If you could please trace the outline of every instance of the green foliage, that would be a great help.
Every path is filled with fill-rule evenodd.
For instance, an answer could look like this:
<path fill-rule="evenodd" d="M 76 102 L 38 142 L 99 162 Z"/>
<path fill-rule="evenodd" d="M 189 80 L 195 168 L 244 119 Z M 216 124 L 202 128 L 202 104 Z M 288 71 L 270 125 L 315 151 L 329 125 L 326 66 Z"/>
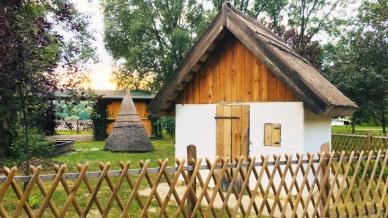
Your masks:
<path fill-rule="evenodd" d="M 94 109 L 92 115 L 91 113 L 91 118 L 93 121 L 93 135 L 95 140 L 102 140 L 106 138 L 108 136 L 106 132 L 106 129 L 108 125 L 107 114 L 107 101 L 98 100 L 97 101 L 94 105 Z"/>
<path fill-rule="evenodd" d="M 354 101 L 358 104 L 359 108 L 353 115 L 353 124 L 368 123 L 380 123 L 383 127 L 383 133 L 386 133 L 385 126 L 387 109 L 388 105 L 384 101 L 387 95 L 388 85 L 388 43 L 387 39 L 388 35 L 388 24 L 386 21 L 388 18 L 388 0 L 373 3 L 365 1 L 359 9 L 359 15 L 352 21 L 352 25 L 349 31 L 344 34 L 336 45 L 329 44 L 325 48 L 325 76 L 330 80 Z"/>
<path fill-rule="evenodd" d="M 121 88 L 140 88 L 158 91 L 172 72 L 176 70 L 188 50 L 218 12 L 225 0 L 212 0 L 212 8 L 206 9 L 200 4 L 193 0 L 171 1 L 173 0 L 162 1 L 158 0 L 154 1 L 142 0 L 135 1 L 123 0 L 116 1 L 112 0 L 103 1 L 105 27 L 105 46 L 112 54 L 115 59 L 125 60 L 120 68 L 115 72 L 113 81 Z M 322 60 L 322 50 L 320 44 L 312 39 L 320 31 L 330 29 L 334 22 L 330 15 L 335 10 L 339 3 L 328 0 L 305 0 L 299 1 L 293 0 L 247 0 L 234 0 L 228 2 L 233 6 L 266 24 L 282 37 L 300 54 L 308 59 L 315 66 L 320 68 Z M 285 27 L 280 23 L 286 23 Z"/>
<path fill-rule="evenodd" d="M 163 130 L 164 130 L 170 135 L 173 137 L 175 136 L 175 118 L 173 117 L 161 117 L 159 120 L 161 124 Z"/>
<path fill-rule="evenodd" d="M 28 200 L 28 204 L 31 208 L 32 209 L 38 209 L 40 206 L 41 199 L 40 199 L 36 196 L 29 196 Z"/>
<path fill-rule="evenodd" d="M 204 10 L 202 5 L 192 0 L 172 1 L 174 0 L 160 1 L 161 0 L 152 1 L 104 0 L 103 4 L 105 19 L 105 41 L 107 49 L 110 51 L 115 59 L 125 59 L 124 67 L 126 68 L 115 73 L 116 81 L 121 81 L 129 77 L 141 79 L 151 77 L 153 82 L 152 87 L 153 90 L 158 90 L 166 79 L 176 68 L 178 63 L 183 59 L 184 55 L 190 47 L 192 43 L 203 30 L 208 20 L 207 14 Z"/>
<path fill-rule="evenodd" d="M 153 125 L 153 131 L 155 138 L 163 139 L 166 138 L 174 138 L 175 136 L 175 118 L 173 117 L 169 117 L 163 116 L 165 117 L 155 118 L 151 117 L 151 118 Z"/>
<path fill-rule="evenodd" d="M 57 119 L 68 120 L 86 120 L 90 119 L 90 117 L 93 111 L 93 109 L 91 105 L 91 102 L 87 101 L 81 101 L 78 103 L 74 103 L 62 101 L 58 102 L 55 102 L 55 107 L 56 115 Z"/>
<path fill-rule="evenodd" d="M 49 101 L 53 98 L 54 91 L 60 89 L 76 88 L 83 81 L 84 75 L 80 64 L 88 62 L 93 58 L 93 50 L 90 46 L 91 37 L 87 29 L 87 18 L 79 13 L 68 0 L 57 1 L 53 0 L 31 1 L 16 0 L 12 1 L 1 1 L 0 6 L 0 79 L 0 155 L 0 159 L 11 157 L 14 151 L 11 144 L 18 140 L 19 122 L 22 118 L 26 128 L 35 127 L 39 133 L 44 129 L 48 129 L 47 133 L 52 132 L 53 122 L 53 114 L 51 110 Z M 17 154 L 21 154 L 18 150 Z"/>
<path fill-rule="evenodd" d="M 28 131 L 29 148 L 28 151 L 29 156 L 40 157 L 47 157 L 52 149 L 52 143 L 46 140 L 44 135 L 39 129 L 35 128 L 30 128 Z M 19 165 L 25 161 L 27 156 L 26 144 L 26 140 L 24 130 L 21 125 L 17 125 L 16 132 L 16 136 L 13 141 L 11 149 L 13 154 L 7 158 L 9 163 L 14 163 L 11 165 Z"/>
<path fill-rule="evenodd" d="M 272 23 L 273 28 L 276 29 L 280 27 L 280 23 L 283 18 L 282 12 L 285 10 L 289 0 L 234 0 L 230 1 L 220 0 L 212 0 L 212 3 L 215 9 L 217 10 L 221 9 L 223 2 L 227 2 L 236 8 L 252 17 L 257 18 L 255 19 L 265 18 L 266 22 Z"/>

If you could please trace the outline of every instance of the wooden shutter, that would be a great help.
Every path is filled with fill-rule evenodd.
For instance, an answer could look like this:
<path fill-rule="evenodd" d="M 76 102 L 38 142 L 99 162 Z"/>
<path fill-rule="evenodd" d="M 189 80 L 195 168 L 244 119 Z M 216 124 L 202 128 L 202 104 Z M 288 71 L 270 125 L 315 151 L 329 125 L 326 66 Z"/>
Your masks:
<path fill-rule="evenodd" d="M 273 146 L 280 147 L 281 145 L 281 124 L 271 123 L 265 123 L 264 126 L 264 145 L 267 146 Z"/>
<path fill-rule="evenodd" d="M 248 155 L 249 128 L 249 105 L 217 105 L 216 112 L 216 155 L 221 156 L 219 157 L 227 156 L 231 157 L 233 160 L 242 156 L 247 159 Z"/>

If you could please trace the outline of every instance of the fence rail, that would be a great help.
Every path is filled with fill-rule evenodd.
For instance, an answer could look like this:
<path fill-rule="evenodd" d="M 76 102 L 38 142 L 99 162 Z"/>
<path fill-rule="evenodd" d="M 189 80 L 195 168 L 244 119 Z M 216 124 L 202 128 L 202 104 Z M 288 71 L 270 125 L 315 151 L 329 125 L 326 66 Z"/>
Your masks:
<path fill-rule="evenodd" d="M 31 167 L 32 176 L 16 176 L 17 168 L 4 168 L 6 176 L 0 177 L 0 216 L 5 217 L 27 216 L 32 217 L 51 216 L 55 217 L 74 216 L 86 217 L 89 213 L 104 217 L 131 216 L 150 217 L 194 217 L 198 215 L 205 217 L 234 217 L 237 213 L 244 217 L 251 215 L 275 217 L 308 217 L 312 216 L 323 217 L 365 216 L 388 217 L 388 150 L 366 152 L 361 151 L 298 155 L 282 155 L 254 157 L 248 159 L 238 158 L 232 162 L 227 158 L 217 158 L 213 160 L 196 158 L 195 152 L 190 152 L 188 164 L 183 160 L 176 160 L 176 166 L 168 166 L 168 160 L 158 160 L 159 168 L 150 168 L 150 161 L 139 162 L 140 168 L 133 169 L 130 162 L 120 164 L 122 169 L 110 171 L 110 163 L 100 164 L 100 172 L 87 172 L 88 164 L 78 165 L 78 173 L 66 173 L 66 166 L 55 166 L 55 174 L 41 175 L 42 167 Z M 28 199 L 40 193 L 39 204 L 34 208 Z M 23 182 L 28 182 L 23 192 Z"/>
<path fill-rule="evenodd" d="M 370 131 L 366 135 L 348 134 L 338 134 L 332 133 L 332 149 L 335 150 L 340 151 L 344 150 L 348 151 L 357 150 L 368 150 L 387 149 L 388 147 L 388 136 L 384 136 L 372 135 Z"/>
<path fill-rule="evenodd" d="M 70 133 L 76 133 L 78 134 L 82 132 L 88 132 L 92 133 L 93 129 L 93 121 L 91 120 L 56 120 L 56 126 L 55 130 L 59 133 L 69 132 Z"/>

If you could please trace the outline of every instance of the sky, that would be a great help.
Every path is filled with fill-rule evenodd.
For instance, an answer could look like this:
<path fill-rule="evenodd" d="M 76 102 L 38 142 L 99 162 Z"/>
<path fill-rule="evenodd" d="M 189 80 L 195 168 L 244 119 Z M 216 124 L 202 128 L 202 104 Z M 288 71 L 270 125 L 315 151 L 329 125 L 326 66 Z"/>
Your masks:
<path fill-rule="evenodd" d="M 90 72 L 91 88 L 96 89 L 107 89 L 111 90 L 115 89 L 115 85 L 111 82 L 112 72 L 114 69 L 114 61 L 110 54 L 105 50 L 103 39 L 104 29 L 103 16 L 99 0 L 73 0 L 74 5 L 79 11 L 79 12 L 87 14 L 90 18 L 91 25 L 90 26 L 90 30 L 94 32 L 95 40 L 93 43 L 96 48 L 96 53 L 98 57 L 98 62 L 93 64 L 89 64 L 88 68 Z"/>

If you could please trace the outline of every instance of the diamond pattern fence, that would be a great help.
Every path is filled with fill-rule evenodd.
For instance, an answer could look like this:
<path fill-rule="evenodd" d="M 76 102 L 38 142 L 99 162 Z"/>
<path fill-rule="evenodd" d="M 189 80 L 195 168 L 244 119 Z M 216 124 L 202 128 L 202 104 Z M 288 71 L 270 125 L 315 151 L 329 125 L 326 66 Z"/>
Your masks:
<path fill-rule="evenodd" d="M 231 161 L 228 157 L 202 160 L 191 155 L 187 165 L 185 160 L 177 160 L 169 165 L 169 160 L 158 160 L 158 168 L 151 168 L 149 160 L 140 162 L 138 166 L 132 166 L 130 162 L 121 163 L 121 170 L 110 170 L 110 163 L 100 164 L 100 171 L 88 173 L 88 163 L 78 166 L 78 172 L 68 174 L 66 165 L 56 166 L 54 174 L 42 174 L 42 168 L 30 166 L 31 176 L 18 176 L 16 168 L 4 168 L 5 175 L 0 177 L 0 213 L 1 217 L 126 217 L 249 217 L 356 217 L 365 216 L 388 217 L 388 166 L 388 150 L 340 152 L 300 155 L 283 155 L 252 157 L 247 160 L 241 158 Z"/>
<path fill-rule="evenodd" d="M 388 149 L 388 136 L 385 136 L 373 135 L 369 131 L 367 135 L 345 134 L 332 134 L 332 149 L 335 150 L 340 151 L 344 150 L 348 151 L 357 150 L 369 150 Z"/>

